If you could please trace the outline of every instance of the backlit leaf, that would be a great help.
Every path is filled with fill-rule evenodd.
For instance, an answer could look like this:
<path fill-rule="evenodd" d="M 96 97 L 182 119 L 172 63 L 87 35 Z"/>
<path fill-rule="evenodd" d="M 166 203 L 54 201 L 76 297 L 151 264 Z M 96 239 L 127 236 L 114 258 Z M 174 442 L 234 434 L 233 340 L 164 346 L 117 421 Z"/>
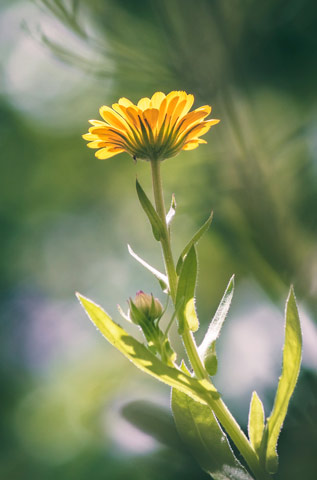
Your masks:
<path fill-rule="evenodd" d="M 286 304 L 285 323 L 285 337 L 283 353 L 283 360 L 282 373 L 279 381 L 273 408 L 272 412 L 267 422 L 266 433 L 266 467 L 268 472 L 273 473 L 277 472 L 278 462 L 277 450 L 276 452 L 278 438 L 286 415 L 290 399 L 294 390 L 297 380 L 300 368 L 302 347 L 302 339 L 299 316 L 293 288 L 291 287 Z"/>
<path fill-rule="evenodd" d="M 263 435 L 265 418 L 263 405 L 260 399 L 255 391 L 254 391 L 251 399 L 249 412 L 248 429 L 249 438 L 252 445 L 255 450 L 259 453 L 260 451 L 260 447 Z"/>
<path fill-rule="evenodd" d="M 142 265 L 148 270 L 159 280 L 160 284 L 163 284 L 165 288 L 169 289 L 167 276 L 162 273 L 153 267 L 135 253 L 130 246 L 129 244 L 128 246 L 128 250 L 131 256 L 134 258 Z"/>
<path fill-rule="evenodd" d="M 181 253 L 176 266 L 176 271 L 179 276 L 181 270 L 184 259 L 189 251 L 192 247 L 192 246 L 196 245 L 205 232 L 208 230 L 211 224 L 213 216 L 213 212 L 212 212 L 207 220 L 202 226 L 194 235 L 191 239 L 187 244 Z"/>
<path fill-rule="evenodd" d="M 198 350 L 201 358 L 205 364 L 209 361 L 211 364 L 211 359 L 216 355 L 215 350 L 215 342 L 219 336 L 221 329 L 229 310 L 231 303 L 233 295 L 234 289 L 234 274 L 230 280 L 224 294 L 222 298 L 215 314 L 211 322 L 204 338 Z M 215 374 L 208 371 L 211 375 Z"/>
<path fill-rule="evenodd" d="M 137 179 L 136 182 L 136 188 L 138 197 L 142 207 L 146 214 L 151 224 L 153 233 L 155 239 L 159 241 L 161 239 L 164 229 L 162 222 L 151 202 L 142 188 Z"/>
<path fill-rule="evenodd" d="M 211 409 L 207 406 L 197 402 L 179 390 L 172 389 L 172 409 L 177 429 L 184 442 L 188 447 L 202 468 L 216 480 L 252 480 L 251 476 L 239 462 L 236 458 L 229 444 L 227 437 L 221 428 Z"/>
<path fill-rule="evenodd" d="M 205 402 L 206 390 L 216 398 L 219 398 L 219 394 L 211 384 L 205 380 L 200 380 L 193 378 L 174 367 L 170 367 L 164 363 L 147 349 L 146 346 L 127 333 L 123 328 L 116 324 L 106 312 L 99 306 L 90 300 L 79 294 L 76 295 L 90 319 L 108 341 L 122 353 L 135 365 L 140 369 L 164 383 L 182 391 L 199 402 Z"/>
<path fill-rule="evenodd" d="M 185 312 L 188 302 L 191 302 L 189 306 L 191 311 L 191 315 L 190 322 L 192 319 L 192 313 L 194 306 L 194 297 L 196 284 L 197 272 L 197 259 L 196 250 L 193 244 L 185 258 L 180 274 L 178 284 L 176 295 L 176 306 L 182 297 L 184 299 L 183 306 L 180 307 L 178 315 L 179 321 L 179 332 L 182 333 L 184 329 L 187 319 L 186 318 Z M 197 324 L 198 320 L 192 322 L 192 326 L 196 329 L 198 328 Z M 187 326 L 190 328 L 190 325 Z"/>

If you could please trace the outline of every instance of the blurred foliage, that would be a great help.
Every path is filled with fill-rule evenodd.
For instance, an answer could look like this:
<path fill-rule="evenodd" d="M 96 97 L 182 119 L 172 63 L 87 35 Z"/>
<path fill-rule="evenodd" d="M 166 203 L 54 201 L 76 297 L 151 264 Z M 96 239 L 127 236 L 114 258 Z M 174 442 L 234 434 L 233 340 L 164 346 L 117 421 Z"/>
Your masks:
<path fill-rule="evenodd" d="M 39 0 L 35 2 L 3 0 L 0 7 L 0 119 L 1 173 L 0 236 L 1 388 L 1 438 L 0 477 L 7 479 L 117 479 L 206 478 L 189 455 L 161 446 L 145 456 L 124 452 L 108 431 L 104 413 L 123 396 L 128 402 L 130 389 L 137 398 L 153 394 L 160 398 L 167 392 L 147 383 L 100 339 L 75 304 L 73 292 L 78 289 L 115 311 L 115 306 L 142 288 L 155 292 L 156 286 L 130 259 L 125 247 L 128 241 L 143 257 L 160 265 L 160 254 L 153 252 L 149 229 L 134 193 L 135 173 L 150 190 L 148 165 L 140 162 L 136 167 L 126 154 L 107 162 L 96 161 L 79 137 L 87 130 L 87 118 L 96 117 L 99 104 L 115 102 L 122 95 L 134 100 L 158 90 L 184 89 L 195 94 L 197 104 L 212 104 L 221 123 L 209 136 L 207 145 L 192 153 L 183 153 L 162 166 L 167 195 L 175 192 L 178 208 L 172 229 L 178 254 L 213 208 L 214 218 L 211 229 L 199 245 L 200 271 L 198 290 L 198 307 L 202 324 L 212 316 L 231 273 L 236 273 L 237 283 L 246 280 L 256 282 L 279 307 L 283 304 L 290 283 L 294 283 L 297 296 L 311 320 L 316 320 L 317 300 L 317 253 L 316 249 L 317 163 L 315 87 L 317 80 L 315 17 L 317 8 L 312 0 L 245 1 L 197 0 L 90 0 Z M 316 376 L 308 368 L 301 378 L 280 442 L 281 466 L 277 479 L 315 478 Z M 265 393 L 270 401 L 270 388 Z"/>

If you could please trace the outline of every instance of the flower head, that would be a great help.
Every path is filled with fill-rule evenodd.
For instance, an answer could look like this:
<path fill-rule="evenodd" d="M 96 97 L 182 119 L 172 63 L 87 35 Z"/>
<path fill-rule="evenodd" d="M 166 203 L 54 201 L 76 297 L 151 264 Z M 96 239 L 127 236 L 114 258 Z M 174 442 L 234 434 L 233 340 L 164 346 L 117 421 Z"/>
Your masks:
<path fill-rule="evenodd" d="M 190 112 L 195 97 L 182 91 L 173 91 L 166 95 L 161 92 L 156 92 L 151 98 L 143 98 L 135 105 L 126 98 L 121 98 L 112 107 L 104 106 L 100 107 L 100 114 L 103 120 L 89 120 L 92 125 L 87 134 L 83 135 L 84 140 L 89 140 L 88 147 L 98 149 L 95 155 L 100 159 L 106 159 L 123 152 L 129 153 L 134 159 L 155 160 L 162 160 L 176 155 L 182 150 L 192 150 L 196 148 L 202 143 L 208 143 L 204 140 L 200 139 L 211 127 L 221 121 L 216 119 L 204 120 L 211 113 L 211 107 L 207 105 L 198 108 Z"/>

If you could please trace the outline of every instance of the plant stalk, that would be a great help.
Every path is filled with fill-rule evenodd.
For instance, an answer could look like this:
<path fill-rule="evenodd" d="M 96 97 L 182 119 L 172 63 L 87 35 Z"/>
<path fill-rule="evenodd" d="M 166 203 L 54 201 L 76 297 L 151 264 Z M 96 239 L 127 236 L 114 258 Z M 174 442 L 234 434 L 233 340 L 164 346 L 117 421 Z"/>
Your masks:
<path fill-rule="evenodd" d="M 269 480 L 272 478 L 261 466 L 257 455 L 241 428 L 230 412 L 221 398 L 215 400 L 207 391 L 204 399 L 213 411 L 223 427 L 237 447 L 255 476 L 257 480 Z M 162 222 L 164 228 L 162 238 L 160 239 L 167 276 L 169 281 L 170 295 L 175 306 L 178 279 L 171 249 L 170 237 L 166 222 L 166 212 L 164 202 L 159 160 L 153 159 L 151 162 L 153 190 L 156 210 Z M 182 336 L 183 342 L 189 359 L 195 374 L 198 379 L 204 379 L 211 383 L 209 376 L 199 356 L 194 337 L 192 333 L 186 325 Z"/>

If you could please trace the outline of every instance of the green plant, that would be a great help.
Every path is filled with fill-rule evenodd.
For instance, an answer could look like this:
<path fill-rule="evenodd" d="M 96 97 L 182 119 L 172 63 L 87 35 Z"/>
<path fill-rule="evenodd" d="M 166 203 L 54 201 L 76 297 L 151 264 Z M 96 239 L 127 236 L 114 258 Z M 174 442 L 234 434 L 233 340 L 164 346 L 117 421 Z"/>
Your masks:
<path fill-rule="evenodd" d="M 112 109 L 103 106 L 100 111 L 104 121 L 91 120 L 93 126 L 84 138 L 91 141 L 88 146 L 98 149 L 96 155 L 101 160 L 126 151 L 135 159 L 139 158 L 149 161 L 151 168 L 155 207 L 137 180 L 136 187 L 138 199 L 151 224 L 154 238 L 161 244 L 166 272 L 161 272 L 144 261 L 129 248 L 130 254 L 157 278 L 164 294 L 172 300 L 173 310 L 167 328 L 162 330 L 160 320 L 166 313 L 159 301 L 150 295 L 139 292 L 134 300 L 130 299 L 128 313 L 120 312 L 122 316 L 140 327 L 146 340 L 145 344 L 138 341 L 112 320 L 102 308 L 80 294 L 77 295 L 88 316 L 108 341 L 140 369 L 172 387 L 172 410 L 178 431 L 197 459 L 203 469 L 216 480 L 239 480 L 244 479 L 269 480 L 278 468 L 277 444 L 280 431 L 287 412 L 288 405 L 296 384 L 301 362 L 301 330 L 294 292 L 291 287 L 286 304 L 285 317 L 285 340 L 283 354 L 283 366 L 271 414 L 266 420 L 262 403 L 257 393 L 253 392 L 249 412 L 248 439 L 225 404 L 211 379 L 217 372 L 216 344 L 224 321 L 230 308 L 234 287 L 234 277 L 231 278 L 214 317 L 200 346 L 196 345 L 194 334 L 200 327 L 195 307 L 195 290 L 197 278 L 197 260 L 196 245 L 212 223 L 212 214 L 183 249 L 175 266 L 172 253 L 170 232 L 171 224 L 176 212 L 176 204 L 174 196 L 167 215 L 165 209 L 160 169 L 161 161 L 177 154 L 182 150 L 190 150 L 204 143 L 199 137 L 219 120 L 204 120 L 211 110 L 208 105 L 189 112 L 194 97 L 183 92 L 172 92 L 166 96 L 158 91 L 151 99 L 141 99 L 137 106 L 122 98 Z M 169 327 L 177 318 L 178 332 L 182 339 L 190 364 L 190 369 L 182 361 L 179 365 L 169 340 Z M 241 453 L 251 473 L 236 458 L 230 446 L 227 434 Z"/>

